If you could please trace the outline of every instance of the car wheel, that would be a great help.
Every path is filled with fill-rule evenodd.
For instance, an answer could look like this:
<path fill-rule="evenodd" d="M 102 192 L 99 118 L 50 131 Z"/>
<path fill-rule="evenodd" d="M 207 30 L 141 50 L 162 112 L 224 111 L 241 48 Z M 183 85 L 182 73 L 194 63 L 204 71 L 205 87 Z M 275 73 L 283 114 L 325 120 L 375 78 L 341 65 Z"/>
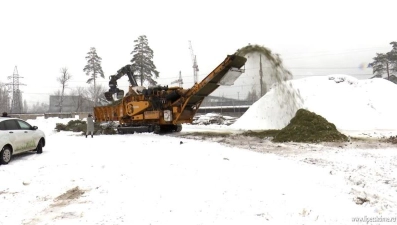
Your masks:
<path fill-rule="evenodd" d="M 0 164 L 8 164 L 11 160 L 12 156 L 12 152 L 10 148 L 11 147 L 5 147 L 1 150 L 0 155 Z"/>
<path fill-rule="evenodd" d="M 36 151 L 37 154 L 41 154 L 43 152 L 42 141 L 40 140 L 37 146 Z"/>

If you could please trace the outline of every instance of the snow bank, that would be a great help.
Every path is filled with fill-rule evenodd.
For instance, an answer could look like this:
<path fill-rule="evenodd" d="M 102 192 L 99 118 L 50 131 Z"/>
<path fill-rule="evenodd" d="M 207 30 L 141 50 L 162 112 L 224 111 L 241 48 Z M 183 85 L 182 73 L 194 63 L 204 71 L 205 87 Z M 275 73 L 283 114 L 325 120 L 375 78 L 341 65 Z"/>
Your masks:
<path fill-rule="evenodd" d="M 353 77 L 346 75 L 328 75 L 330 76 L 312 77 L 288 81 L 284 84 L 299 95 L 303 101 L 298 101 L 298 107 L 306 109 L 316 113 L 326 118 L 329 122 L 334 123 L 339 130 L 397 130 L 397 104 L 392 100 L 397 94 L 397 85 L 384 79 L 379 78 L 363 80 L 359 80 Z M 236 121 L 231 127 L 235 129 L 250 130 L 275 129 L 280 129 L 286 126 L 294 115 L 297 109 L 294 109 L 292 114 L 285 105 L 285 96 L 278 94 L 280 91 L 280 85 L 276 85 L 264 96 L 252 105 L 245 114 Z"/>

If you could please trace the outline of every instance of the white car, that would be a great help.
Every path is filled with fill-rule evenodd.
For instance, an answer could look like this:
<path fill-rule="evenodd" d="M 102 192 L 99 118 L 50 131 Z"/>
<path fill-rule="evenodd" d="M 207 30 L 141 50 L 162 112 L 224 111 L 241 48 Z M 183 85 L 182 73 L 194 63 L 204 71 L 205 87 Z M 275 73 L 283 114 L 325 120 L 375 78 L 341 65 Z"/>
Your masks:
<path fill-rule="evenodd" d="M 28 151 L 35 150 L 39 154 L 41 154 L 45 145 L 45 135 L 43 131 L 39 130 L 37 126 L 32 126 L 25 121 L 17 118 L 5 117 L 0 117 L 0 164 L 7 164 L 10 162 L 13 155 Z"/>

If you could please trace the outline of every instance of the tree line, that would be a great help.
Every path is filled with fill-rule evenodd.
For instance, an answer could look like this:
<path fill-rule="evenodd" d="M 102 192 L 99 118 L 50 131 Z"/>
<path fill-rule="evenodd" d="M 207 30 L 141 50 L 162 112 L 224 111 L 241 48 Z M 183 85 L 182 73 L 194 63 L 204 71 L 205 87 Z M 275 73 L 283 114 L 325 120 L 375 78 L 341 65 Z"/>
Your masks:
<path fill-rule="evenodd" d="M 20 112 L 11 112 L 11 104 L 12 98 L 6 84 L 0 83 L 0 111 L 12 113 L 35 113 L 58 112 L 91 112 L 95 106 L 102 105 L 106 105 L 109 103 L 103 94 L 110 88 L 102 85 L 98 84 L 98 79 L 105 79 L 105 75 L 101 65 L 102 59 L 98 54 L 95 47 L 91 47 L 87 53 L 85 58 L 87 62 L 83 71 L 88 78 L 86 82 L 90 86 L 86 87 L 80 86 L 73 89 L 69 89 L 69 83 L 73 76 L 67 67 L 60 67 L 59 74 L 56 79 L 60 86 L 50 97 L 50 104 L 36 102 L 29 109 L 25 100 L 23 108 Z M 157 85 L 155 79 L 160 76 L 153 62 L 154 51 L 150 48 L 147 36 L 141 34 L 134 42 L 134 48 L 131 52 L 132 57 L 130 61 L 132 70 L 134 71 L 134 77 L 141 86 Z M 119 68 L 115 68 L 116 72 Z"/>
<path fill-rule="evenodd" d="M 108 88 L 97 83 L 98 79 L 106 79 L 101 65 L 102 59 L 98 54 L 95 47 L 91 47 L 85 58 L 87 62 L 83 70 L 88 78 L 86 83 L 91 85 L 88 87 L 78 87 L 73 89 L 69 89 L 68 85 L 72 77 L 68 68 L 62 67 L 59 71 L 60 75 L 56 79 L 60 86 L 58 90 L 53 93 L 53 100 L 55 97 L 55 109 L 50 109 L 52 105 L 37 102 L 28 108 L 26 101 L 19 100 L 22 103 L 21 112 L 12 112 L 15 113 L 44 113 L 49 111 L 54 112 L 91 112 L 93 107 L 100 105 L 105 105 L 109 104 L 104 95 Z M 153 58 L 154 54 L 145 35 L 140 35 L 134 42 L 134 48 L 131 52 L 132 57 L 130 61 L 132 70 L 134 71 L 134 77 L 141 86 L 157 85 L 155 79 L 159 77 L 159 73 L 156 68 L 153 62 Z M 384 53 L 377 53 L 372 62 L 368 64 L 368 67 L 373 69 L 374 77 L 385 78 L 389 80 L 397 75 L 397 42 L 391 42 L 390 44 L 392 47 L 391 51 Z M 10 91 L 6 84 L 0 82 L 0 112 L 10 112 L 11 106 L 11 100 Z M 246 96 L 246 100 L 254 101 L 261 98 L 254 87 Z M 69 107 L 65 107 L 67 102 Z"/>

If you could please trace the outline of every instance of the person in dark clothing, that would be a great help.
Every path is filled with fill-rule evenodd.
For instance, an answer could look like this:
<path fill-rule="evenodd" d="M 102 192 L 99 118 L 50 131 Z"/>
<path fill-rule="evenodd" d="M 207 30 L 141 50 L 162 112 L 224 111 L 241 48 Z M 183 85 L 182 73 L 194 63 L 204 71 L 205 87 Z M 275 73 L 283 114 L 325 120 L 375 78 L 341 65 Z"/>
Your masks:
<path fill-rule="evenodd" d="M 8 117 L 8 113 L 7 112 L 3 112 L 2 117 Z"/>

